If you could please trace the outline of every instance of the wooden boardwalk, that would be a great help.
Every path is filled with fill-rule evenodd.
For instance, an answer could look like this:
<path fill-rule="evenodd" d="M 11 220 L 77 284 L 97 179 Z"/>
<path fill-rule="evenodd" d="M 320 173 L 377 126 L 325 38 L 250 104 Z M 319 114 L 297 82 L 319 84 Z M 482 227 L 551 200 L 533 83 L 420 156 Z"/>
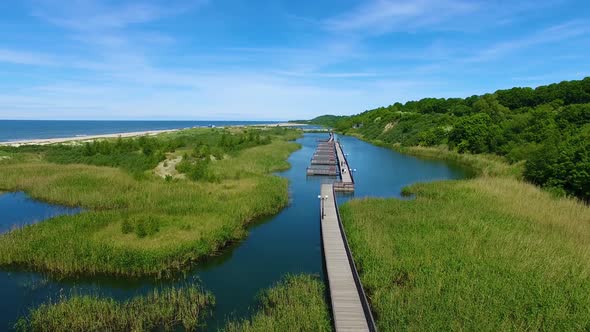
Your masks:
<path fill-rule="evenodd" d="M 339 218 L 334 190 L 332 184 L 321 184 L 321 193 L 323 208 L 321 212 L 321 225 L 322 241 L 333 316 L 334 324 L 336 331 L 375 331 L 374 323 L 353 262 Z"/>
<path fill-rule="evenodd" d="M 354 185 L 354 180 L 352 176 L 350 166 L 349 168 L 348 162 L 344 155 L 340 142 L 336 141 L 335 144 L 336 154 L 338 162 L 340 169 L 340 173 L 341 181 L 334 183 L 334 187 L 336 191 L 352 192 L 355 190 Z"/>

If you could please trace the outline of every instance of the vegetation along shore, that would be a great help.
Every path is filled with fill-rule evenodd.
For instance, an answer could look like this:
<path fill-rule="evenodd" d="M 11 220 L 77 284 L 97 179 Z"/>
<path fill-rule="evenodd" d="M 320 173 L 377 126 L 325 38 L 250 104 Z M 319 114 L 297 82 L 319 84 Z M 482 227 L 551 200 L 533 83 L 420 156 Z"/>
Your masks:
<path fill-rule="evenodd" d="M 420 330 L 586 330 L 590 325 L 590 209 L 585 202 L 590 196 L 590 138 L 590 78 L 580 81 L 564 82 L 534 89 L 517 88 L 465 99 L 428 99 L 380 108 L 350 117 L 321 117 L 310 122 L 325 124 L 379 145 L 417 156 L 450 160 L 470 167 L 475 175 L 472 179 L 419 184 L 404 189 L 404 193 L 416 197 L 412 200 L 370 198 L 348 201 L 341 209 L 344 226 L 379 328 L 385 331 L 404 329 Z"/>
<path fill-rule="evenodd" d="M 0 163 L 0 190 L 26 192 L 34 198 L 49 202 L 85 208 L 83 213 L 58 217 L 0 235 L 0 266 L 23 266 L 31 269 L 49 271 L 59 275 L 84 274 L 152 275 L 161 276 L 186 267 L 190 262 L 215 253 L 229 242 L 238 240 L 246 235 L 245 226 L 257 218 L 276 213 L 288 203 L 287 181 L 270 173 L 288 168 L 287 157 L 299 147 L 290 141 L 298 137 L 301 132 L 285 128 L 257 129 L 193 129 L 149 137 L 108 139 L 77 144 L 10 147 L 0 147 L 4 158 Z M 157 176 L 153 171 L 158 164 L 182 157 L 182 162 L 176 167 L 187 179 L 174 179 L 171 175 Z"/>
<path fill-rule="evenodd" d="M 38 307 L 30 310 L 29 314 L 18 321 L 15 326 L 16 331 L 126 331 L 177 330 L 181 327 L 189 331 L 203 325 L 204 319 L 208 314 L 210 307 L 214 305 L 214 298 L 210 293 L 205 293 L 195 286 L 187 286 L 176 289 L 155 290 L 150 294 L 134 298 L 124 302 L 118 302 L 114 299 L 85 295 L 75 295 L 61 298 L 54 302 L 45 303 Z"/>

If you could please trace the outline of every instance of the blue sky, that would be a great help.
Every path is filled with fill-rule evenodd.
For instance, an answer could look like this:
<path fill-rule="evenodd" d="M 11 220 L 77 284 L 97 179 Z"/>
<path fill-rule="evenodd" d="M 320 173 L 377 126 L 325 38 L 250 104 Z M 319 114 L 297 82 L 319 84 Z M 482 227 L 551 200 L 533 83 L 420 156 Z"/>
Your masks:
<path fill-rule="evenodd" d="M 571 79 L 580 79 L 590 74 L 590 2 L 558 0 L 485 1 L 441 0 L 395 1 L 384 0 L 262 1 L 195 0 L 191 1 L 22 0 L 0 2 L 0 119 L 110 119 L 279 120 L 309 118 L 323 114 L 352 114 L 383 105 L 426 97 L 463 97 L 515 86 L 534 86 Z"/>

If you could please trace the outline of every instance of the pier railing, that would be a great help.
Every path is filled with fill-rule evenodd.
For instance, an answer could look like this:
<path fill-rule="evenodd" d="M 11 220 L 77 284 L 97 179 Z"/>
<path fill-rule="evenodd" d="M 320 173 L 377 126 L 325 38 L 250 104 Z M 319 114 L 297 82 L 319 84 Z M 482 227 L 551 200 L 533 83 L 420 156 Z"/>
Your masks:
<path fill-rule="evenodd" d="M 336 207 L 336 213 L 341 235 L 344 243 L 345 249 L 352 272 L 353 276 L 367 322 L 368 327 L 370 332 L 376 332 L 377 328 L 375 322 L 370 306 L 369 302 L 361 282 L 359 274 L 355 264 L 341 219 L 339 211 L 338 203 L 336 197 L 336 192 L 334 186 L 332 188 L 333 192 L 333 196 Z"/>

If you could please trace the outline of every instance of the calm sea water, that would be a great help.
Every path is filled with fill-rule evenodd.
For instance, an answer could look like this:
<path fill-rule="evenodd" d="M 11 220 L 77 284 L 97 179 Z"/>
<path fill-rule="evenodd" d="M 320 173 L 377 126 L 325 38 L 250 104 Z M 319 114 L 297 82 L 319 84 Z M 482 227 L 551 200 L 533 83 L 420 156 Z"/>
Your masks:
<path fill-rule="evenodd" d="M 63 138 L 68 137 L 132 132 L 154 130 L 178 129 L 196 127 L 206 127 L 210 125 L 219 126 L 258 124 L 266 124 L 279 123 L 275 121 L 56 121 L 34 120 L 0 120 L 0 142 L 34 139 Z"/>
<path fill-rule="evenodd" d="M 315 150 L 317 138 L 325 138 L 326 134 L 307 134 L 298 141 L 303 147 L 291 155 L 289 161 L 292 168 L 279 174 L 290 181 L 290 204 L 277 215 L 261 221 L 250 227 L 248 237 L 224 251 L 222 255 L 199 264 L 179 280 L 165 281 L 149 279 L 133 280 L 108 277 L 56 280 L 46 275 L 19 270 L 0 270 L 0 324 L 0 330 L 9 326 L 29 308 L 71 292 L 96 294 L 122 300 L 160 288 L 198 283 L 215 295 L 216 303 L 213 316 L 208 322 L 208 330 L 214 330 L 223 326 L 229 317 L 240 318 L 248 317 L 256 308 L 256 297 L 262 290 L 271 286 L 289 273 L 309 273 L 323 276 L 323 269 L 319 220 L 318 216 L 319 202 L 317 198 L 321 183 L 334 180 L 326 177 L 306 177 L 306 169 Z M 380 197 L 400 197 L 401 188 L 416 182 L 461 178 L 467 176 L 463 170 L 443 162 L 417 159 L 349 137 L 340 137 L 351 167 L 355 169 L 356 193 L 339 197 L 340 204 L 353 197 L 375 196 Z M 22 209 L 16 201 L 14 206 L 5 205 L 7 209 Z"/>

